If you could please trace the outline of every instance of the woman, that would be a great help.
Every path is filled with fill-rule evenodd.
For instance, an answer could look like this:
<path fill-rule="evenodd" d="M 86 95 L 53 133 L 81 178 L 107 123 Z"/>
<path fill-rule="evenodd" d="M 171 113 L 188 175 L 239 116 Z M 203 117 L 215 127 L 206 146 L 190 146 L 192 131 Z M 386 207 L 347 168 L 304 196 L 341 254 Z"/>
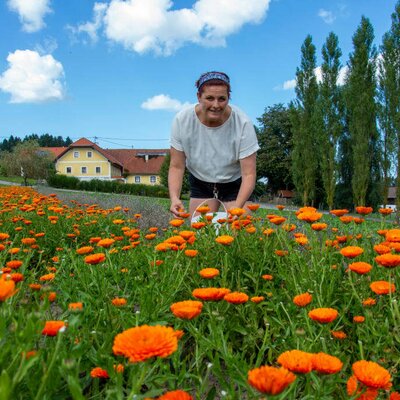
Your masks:
<path fill-rule="evenodd" d="M 250 119 L 238 108 L 229 104 L 231 88 L 228 75 L 221 72 L 212 71 L 201 75 L 196 83 L 198 104 L 189 107 L 181 111 L 175 116 L 172 127 L 170 156 L 171 156 L 168 181 L 171 204 L 170 211 L 178 217 L 184 208 L 180 196 L 185 167 L 189 170 L 190 196 L 189 214 L 193 215 L 198 206 L 206 200 L 211 212 L 217 212 L 220 204 L 216 199 L 222 200 L 227 210 L 238 207 L 242 209 L 254 190 L 256 178 L 256 153 L 259 148 L 254 127 Z"/>

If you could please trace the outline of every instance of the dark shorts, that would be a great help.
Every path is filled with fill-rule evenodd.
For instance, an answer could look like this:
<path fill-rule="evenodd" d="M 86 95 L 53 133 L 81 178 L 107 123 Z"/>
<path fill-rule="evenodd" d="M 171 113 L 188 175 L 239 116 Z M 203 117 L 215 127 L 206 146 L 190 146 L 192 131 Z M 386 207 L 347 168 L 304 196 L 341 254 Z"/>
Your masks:
<path fill-rule="evenodd" d="M 226 202 L 231 201 L 235 201 L 237 197 L 241 184 L 241 178 L 231 182 L 225 183 L 211 183 L 200 180 L 194 176 L 189 172 L 190 193 L 190 197 L 193 198 L 207 199 L 216 197 L 220 200 Z"/>

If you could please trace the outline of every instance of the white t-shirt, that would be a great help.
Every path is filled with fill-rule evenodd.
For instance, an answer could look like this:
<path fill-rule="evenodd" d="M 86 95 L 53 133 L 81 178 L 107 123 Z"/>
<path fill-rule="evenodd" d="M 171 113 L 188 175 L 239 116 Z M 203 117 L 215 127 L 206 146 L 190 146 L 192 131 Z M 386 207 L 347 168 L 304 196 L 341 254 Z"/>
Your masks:
<path fill-rule="evenodd" d="M 249 117 L 237 107 L 230 105 L 232 110 L 230 115 L 223 125 L 216 127 L 209 127 L 200 122 L 195 111 L 195 106 L 191 106 L 178 112 L 173 121 L 170 143 L 172 147 L 179 151 L 184 151 L 186 158 L 186 167 L 195 177 L 205 182 L 220 183 L 231 182 L 241 177 L 240 160 L 256 152 L 259 148 L 254 127 Z"/>

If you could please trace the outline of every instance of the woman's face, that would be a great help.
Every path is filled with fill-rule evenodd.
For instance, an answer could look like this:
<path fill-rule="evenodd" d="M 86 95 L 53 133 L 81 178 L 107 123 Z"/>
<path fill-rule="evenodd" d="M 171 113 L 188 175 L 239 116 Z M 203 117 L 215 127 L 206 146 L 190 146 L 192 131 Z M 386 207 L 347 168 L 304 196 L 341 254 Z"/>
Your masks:
<path fill-rule="evenodd" d="M 199 93 L 197 94 L 198 100 L 200 107 L 200 112 L 199 116 L 202 122 L 208 125 L 213 126 L 217 126 L 223 124 L 226 120 L 229 114 L 227 107 L 229 101 L 228 88 L 224 85 L 205 85 L 202 89 L 201 96 Z"/>

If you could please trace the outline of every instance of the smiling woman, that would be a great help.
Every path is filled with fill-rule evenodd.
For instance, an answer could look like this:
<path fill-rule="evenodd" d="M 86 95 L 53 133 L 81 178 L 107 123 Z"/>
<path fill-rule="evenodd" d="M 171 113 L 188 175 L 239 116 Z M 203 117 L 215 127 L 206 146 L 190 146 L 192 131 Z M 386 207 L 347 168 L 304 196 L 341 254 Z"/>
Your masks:
<path fill-rule="evenodd" d="M 229 104 L 231 88 L 229 76 L 223 72 L 211 71 L 201 75 L 196 83 L 198 103 L 183 110 L 177 114 L 173 122 L 171 140 L 171 158 L 168 181 L 171 203 L 170 211 L 178 217 L 184 210 L 183 204 L 180 199 L 183 175 L 186 167 L 189 171 L 190 193 L 189 213 L 193 216 L 199 204 L 207 202 L 211 212 L 217 212 L 221 201 L 226 209 L 237 208 L 242 208 L 251 196 L 255 185 L 256 175 L 256 153 L 259 148 L 253 124 L 246 114 L 236 107 Z"/>

